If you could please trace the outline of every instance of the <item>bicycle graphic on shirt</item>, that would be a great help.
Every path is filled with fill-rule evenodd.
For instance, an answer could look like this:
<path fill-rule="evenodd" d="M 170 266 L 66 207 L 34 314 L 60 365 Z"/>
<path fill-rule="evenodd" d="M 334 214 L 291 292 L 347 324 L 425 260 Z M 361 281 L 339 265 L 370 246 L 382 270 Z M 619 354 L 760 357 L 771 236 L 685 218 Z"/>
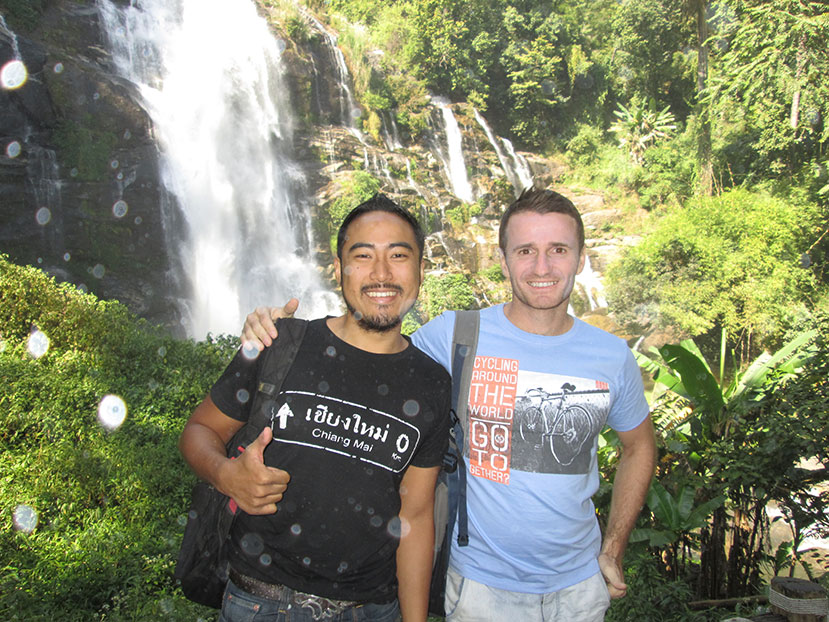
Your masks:
<path fill-rule="evenodd" d="M 517 421 L 521 438 L 538 449 L 548 445 L 555 460 L 562 465 L 569 466 L 579 454 L 590 435 L 592 424 L 592 419 L 586 408 L 578 404 L 569 403 L 576 387 L 568 382 L 561 386 L 561 393 L 549 393 L 540 388 L 529 389 L 516 403 L 515 417 Z"/>

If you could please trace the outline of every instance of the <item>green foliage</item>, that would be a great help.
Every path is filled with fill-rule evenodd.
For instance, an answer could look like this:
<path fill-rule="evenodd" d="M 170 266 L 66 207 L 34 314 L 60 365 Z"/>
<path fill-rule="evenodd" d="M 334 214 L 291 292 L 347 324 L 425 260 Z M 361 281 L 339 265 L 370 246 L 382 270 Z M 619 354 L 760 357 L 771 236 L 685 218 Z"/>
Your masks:
<path fill-rule="evenodd" d="M 78 179 L 84 181 L 100 181 L 106 178 L 111 153 L 117 143 L 117 138 L 113 133 L 82 125 L 72 121 L 63 121 L 53 135 L 61 155 L 61 159 L 65 166 L 76 170 Z"/>
<path fill-rule="evenodd" d="M 801 255 L 819 234 L 822 215 L 817 206 L 790 202 L 762 193 L 733 190 L 716 197 L 695 199 L 688 207 L 668 209 L 640 244 L 632 248 L 608 272 L 608 297 L 611 308 L 622 321 L 635 324 L 650 321 L 660 326 L 673 326 L 690 335 L 701 335 L 720 325 L 748 346 L 775 342 L 791 324 L 800 307 L 807 306 L 819 287 L 820 272 L 801 266 Z"/>
<path fill-rule="evenodd" d="M 807 525 L 826 525 L 822 514 L 829 503 L 829 494 L 813 495 L 813 487 L 828 479 L 826 468 L 811 472 L 800 468 L 802 459 L 812 457 L 823 463 L 829 441 L 826 378 L 822 375 L 827 364 L 826 336 L 829 324 L 825 315 L 811 318 L 820 329 L 798 334 L 773 355 L 763 354 L 745 369 L 737 368 L 727 377 L 725 370 L 725 335 L 720 356 L 719 381 L 693 341 L 653 349 L 653 359 L 640 354 L 636 358 L 654 377 L 653 416 L 657 426 L 661 456 L 659 472 L 647 501 L 652 517 L 634 539 L 645 539 L 672 578 L 685 578 L 693 572 L 699 574 L 699 598 L 753 594 L 759 587 L 761 566 L 766 562 L 780 566 L 781 559 L 768 558 L 763 548 L 768 529 L 767 505 L 774 500 L 789 516 L 795 542 L 800 543 Z M 692 551 L 705 552 L 697 562 Z M 725 498 L 728 511 L 720 507 Z M 704 520 L 713 509 L 713 519 Z"/>
<path fill-rule="evenodd" d="M 418 305 L 424 312 L 424 321 L 428 321 L 446 310 L 459 310 L 476 308 L 476 302 L 474 294 L 467 278 L 461 274 L 447 274 L 438 276 L 427 274 L 422 284 L 420 297 Z"/>
<path fill-rule="evenodd" d="M 476 203 L 470 204 L 462 204 L 456 207 L 445 209 L 446 218 L 451 222 L 453 227 L 456 231 L 460 231 L 466 223 L 470 222 L 472 218 L 480 215 L 483 209 L 480 204 Z"/>
<path fill-rule="evenodd" d="M 723 16 L 722 44 L 728 50 L 723 54 L 706 97 L 713 118 L 721 117 L 726 123 L 741 123 L 745 129 L 736 137 L 758 155 L 749 163 L 754 172 L 762 176 L 787 176 L 799 170 L 802 162 L 815 161 L 824 153 L 829 134 L 829 87 L 824 77 L 829 69 L 829 51 L 825 43 L 829 38 L 829 6 L 820 2 L 791 2 L 787 0 L 742 0 L 729 4 L 730 13 Z"/>
<path fill-rule="evenodd" d="M 567 142 L 566 149 L 566 153 L 570 162 L 574 165 L 582 167 L 587 166 L 595 162 L 604 138 L 604 132 L 599 128 L 593 125 L 587 124 L 578 124 L 576 135 Z"/>
<path fill-rule="evenodd" d="M 489 280 L 495 282 L 504 282 L 505 280 L 500 264 L 493 264 L 493 265 L 479 272 L 480 275 Z"/>
<path fill-rule="evenodd" d="M 624 0 L 613 14 L 614 48 L 618 50 L 614 57 L 612 71 L 613 81 L 628 99 L 637 96 L 646 101 L 652 99 L 658 102 L 660 106 L 668 105 L 675 110 L 686 110 L 688 105 L 683 102 L 693 89 L 693 77 L 686 74 L 683 57 L 674 55 L 691 41 L 692 33 L 689 21 L 683 18 L 681 3 L 671 0 Z"/>
<path fill-rule="evenodd" d="M 696 493 L 695 489 L 687 485 L 682 486 L 675 497 L 659 482 L 654 480 L 647 495 L 647 504 L 656 522 L 656 527 L 636 529 L 629 540 L 632 542 L 647 540 L 650 547 L 660 547 L 673 544 L 682 537 L 692 533 L 704 526 L 711 513 L 723 504 L 725 497 L 719 496 L 698 505 L 694 503 Z"/>
<path fill-rule="evenodd" d="M 627 622 L 638 620 L 653 622 L 703 622 L 706 618 L 703 613 L 691 611 L 686 605 L 693 597 L 692 590 L 686 582 L 666 579 L 647 556 L 637 556 L 626 564 L 625 582 L 628 586 L 628 593 L 624 598 L 613 601 L 605 617 L 606 622 Z"/>
<path fill-rule="evenodd" d="M 348 176 L 340 180 L 342 194 L 329 206 L 329 215 L 332 232 L 336 233 L 342 221 L 349 212 L 363 202 L 370 198 L 379 191 L 381 184 L 372 174 L 365 171 L 354 171 Z"/>
<path fill-rule="evenodd" d="M 619 110 L 613 111 L 618 120 L 608 128 L 617 135 L 620 147 L 627 149 L 634 162 L 638 165 L 643 164 L 645 151 L 658 141 L 669 137 L 676 128 L 674 115 L 670 112 L 667 106 L 659 111 L 655 110 L 653 100 L 648 104 L 635 99 L 631 103 L 629 108 L 619 103 Z"/>
<path fill-rule="evenodd" d="M 5 379 L 0 399 L 0 481 L 4 482 L 0 494 L 0 565 L 4 570 L 0 578 L 0 615 L 9 620 L 55 619 L 84 621 L 94 619 L 133 620 L 140 610 L 147 619 L 195 619 L 200 609 L 185 601 L 176 588 L 172 572 L 183 528 L 189 490 L 194 478 L 176 451 L 177 437 L 186 419 L 224 367 L 234 348 L 230 340 L 201 342 L 177 341 L 136 319 L 119 303 L 102 301 L 54 281 L 34 268 L 16 266 L 0 257 L 0 374 Z M 99 423 L 98 407 L 105 395 L 119 395 L 126 407 L 126 420 L 112 431 Z M 25 506 L 36 512 L 37 525 L 30 533 L 13 526 L 14 511 Z M 36 327 L 49 339 L 48 350 L 36 359 L 27 349 L 30 331 Z"/>
<path fill-rule="evenodd" d="M 29 30 L 33 30 L 38 24 L 44 8 L 44 0 L 0 0 L 0 13 L 5 17 L 8 26 L 14 29 L 19 28 Z"/>

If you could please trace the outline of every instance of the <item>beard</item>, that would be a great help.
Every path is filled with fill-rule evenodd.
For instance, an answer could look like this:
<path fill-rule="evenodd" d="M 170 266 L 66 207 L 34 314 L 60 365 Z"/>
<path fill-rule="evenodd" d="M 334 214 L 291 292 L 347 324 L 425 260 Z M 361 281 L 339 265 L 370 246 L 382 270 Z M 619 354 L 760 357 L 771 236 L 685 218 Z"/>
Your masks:
<path fill-rule="evenodd" d="M 370 316 L 357 311 L 348 299 L 347 296 L 343 290 L 343 296 L 346 307 L 349 313 L 356 319 L 359 326 L 365 330 L 378 333 L 386 333 L 397 329 L 402 324 L 402 317 L 409 308 L 405 309 L 403 313 L 399 315 L 395 315 L 380 313 Z M 384 287 L 394 289 L 402 293 L 402 288 L 394 286 L 386 286 Z M 370 287 L 364 287 L 363 291 L 373 289 Z"/>

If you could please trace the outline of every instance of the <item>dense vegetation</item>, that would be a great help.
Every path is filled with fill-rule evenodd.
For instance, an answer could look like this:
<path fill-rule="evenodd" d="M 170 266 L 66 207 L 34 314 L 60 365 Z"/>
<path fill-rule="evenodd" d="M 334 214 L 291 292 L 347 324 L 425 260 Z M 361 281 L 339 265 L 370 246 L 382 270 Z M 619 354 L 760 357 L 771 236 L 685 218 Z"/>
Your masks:
<path fill-rule="evenodd" d="M 177 439 L 184 422 L 233 353 L 229 340 L 194 342 L 173 339 L 133 317 L 120 302 L 104 302 L 54 281 L 36 269 L 15 266 L 0 256 L 0 370 L 4 385 L 0 397 L 0 517 L 0 616 L 5 620 L 194 620 L 201 611 L 182 598 L 171 576 L 184 523 L 190 488 L 195 481 L 177 451 Z M 106 396 L 119 396 L 125 406 L 107 410 Z M 118 426 L 118 414 L 127 418 Z"/>

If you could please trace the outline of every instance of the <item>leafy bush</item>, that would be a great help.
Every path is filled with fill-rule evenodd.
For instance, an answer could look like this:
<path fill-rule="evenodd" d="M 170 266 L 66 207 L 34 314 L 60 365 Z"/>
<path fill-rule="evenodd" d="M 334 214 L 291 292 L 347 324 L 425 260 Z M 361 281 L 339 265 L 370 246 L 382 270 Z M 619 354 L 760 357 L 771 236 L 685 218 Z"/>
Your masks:
<path fill-rule="evenodd" d="M 579 124 L 577 134 L 567 142 L 566 152 L 569 159 L 572 164 L 582 166 L 588 166 L 595 161 L 601 145 L 602 145 L 604 132 L 600 128 L 593 125 L 583 124 Z"/>
<path fill-rule="evenodd" d="M 801 267 L 801 255 L 820 233 L 821 212 L 816 206 L 791 202 L 762 193 L 734 190 L 713 198 L 699 198 L 686 207 L 669 209 L 640 244 L 630 249 L 608 272 L 608 298 L 611 308 L 623 322 L 631 324 L 651 322 L 662 327 L 671 326 L 691 335 L 702 335 L 718 325 L 727 329 L 729 335 L 742 336 L 746 345 L 761 346 L 777 342 L 802 307 L 808 305 L 821 285 L 818 269 Z"/>
<path fill-rule="evenodd" d="M 372 174 L 365 171 L 355 171 L 340 181 L 342 194 L 329 206 L 330 232 L 335 235 L 341 223 L 347 214 L 358 205 L 370 198 L 379 191 L 381 184 Z"/>
<path fill-rule="evenodd" d="M 0 583 L 0 616 L 8 620 L 76 620 L 193 619 L 205 611 L 183 599 L 172 576 L 193 477 L 175 447 L 181 427 L 225 365 L 236 345 L 229 339 L 201 342 L 177 341 L 132 316 L 120 303 L 102 301 L 54 281 L 35 268 L 15 266 L 0 256 L 0 371 L 5 383 L 0 398 L 0 481 L 4 482 L 0 496 L 0 566 L 4 569 Z M 108 394 L 122 398 L 126 417 L 121 425 L 104 426 L 98 409 Z M 49 339 L 46 351 L 29 348 L 30 330 Z"/>
<path fill-rule="evenodd" d="M 421 293 L 418 305 L 425 312 L 424 322 L 435 317 L 446 310 L 459 310 L 476 308 L 476 300 L 472 289 L 466 276 L 459 274 L 447 274 L 438 276 L 432 275 L 426 275 L 421 289 Z"/>

